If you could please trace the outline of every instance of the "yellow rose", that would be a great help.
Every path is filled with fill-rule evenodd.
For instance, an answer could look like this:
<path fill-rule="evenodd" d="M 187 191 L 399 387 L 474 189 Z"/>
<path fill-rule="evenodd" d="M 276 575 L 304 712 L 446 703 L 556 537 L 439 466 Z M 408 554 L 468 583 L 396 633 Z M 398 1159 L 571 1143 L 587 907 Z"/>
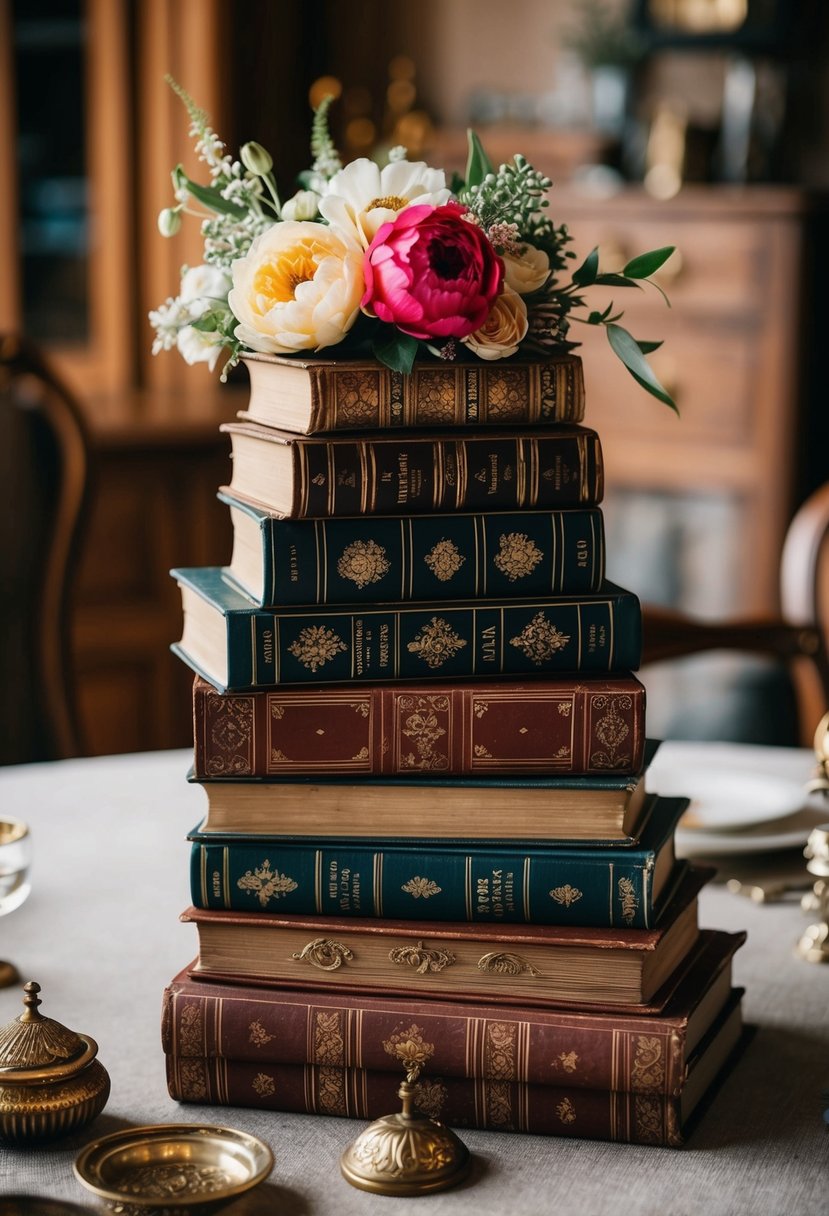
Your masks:
<path fill-rule="evenodd" d="M 486 360 L 496 360 L 516 354 L 520 343 L 526 335 L 528 328 L 528 320 L 526 306 L 518 293 L 505 284 L 502 292 L 496 299 L 483 326 L 462 341 L 479 357 Z"/>
<path fill-rule="evenodd" d="M 256 238 L 245 257 L 234 262 L 231 269 L 233 285 L 227 300 L 239 323 L 234 334 L 247 348 L 264 353 L 286 354 L 309 349 L 318 350 L 341 342 L 357 317 L 364 288 L 361 248 L 328 226 L 311 222 L 286 221 L 277 223 Z"/>
<path fill-rule="evenodd" d="M 530 245 L 524 245 L 520 254 L 502 254 L 505 267 L 505 280 L 509 287 L 521 295 L 529 294 L 541 288 L 548 279 L 550 272 L 549 260 L 546 253 Z"/>

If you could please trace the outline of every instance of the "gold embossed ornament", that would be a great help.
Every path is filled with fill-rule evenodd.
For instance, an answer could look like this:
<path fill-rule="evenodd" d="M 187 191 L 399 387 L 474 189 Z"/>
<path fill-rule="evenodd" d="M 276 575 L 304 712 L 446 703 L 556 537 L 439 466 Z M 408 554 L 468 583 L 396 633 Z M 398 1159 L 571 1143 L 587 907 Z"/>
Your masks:
<path fill-rule="evenodd" d="M 343 1153 L 340 1161 L 341 1171 L 348 1182 L 359 1189 L 385 1195 L 415 1196 L 446 1189 L 465 1179 L 471 1164 L 471 1157 L 467 1148 L 452 1130 L 414 1108 L 416 1084 L 422 1066 L 416 1062 L 407 1072 L 407 1077 L 397 1090 L 403 1106 L 401 1112 L 383 1117 L 372 1122 Z"/>
<path fill-rule="evenodd" d="M 22 1145 L 74 1133 L 92 1121 L 104 1108 L 110 1092 L 110 1078 L 97 1058 L 97 1043 L 87 1035 L 78 1034 L 39 1013 L 38 983 L 30 982 L 24 986 L 24 1012 L 0 1031 L 0 1141 Z"/>

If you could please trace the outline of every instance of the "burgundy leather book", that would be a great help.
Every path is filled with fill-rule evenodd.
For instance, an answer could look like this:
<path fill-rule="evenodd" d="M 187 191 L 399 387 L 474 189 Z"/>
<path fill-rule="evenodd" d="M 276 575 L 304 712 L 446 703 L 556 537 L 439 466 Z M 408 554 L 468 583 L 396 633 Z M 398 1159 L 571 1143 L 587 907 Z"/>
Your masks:
<path fill-rule="evenodd" d="M 679 1093 L 672 1096 L 646 1086 L 628 1091 L 577 1088 L 566 1082 L 552 1086 L 520 1083 L 500 1078 L 463 1078 L 425 1073 L 416 1084 L 415 1102 L 422 1111 L 448 1125 L 677 1147 L 683 1142 L 686 1124 L 741 1041 L 741 989 L 733 989 L 724 1010 L 689 1063 L 687 1079 Z M 402 1074 L 325 1065 L 258 1064 L 215 1057 L 194 1057 L 168 1053 L 166 1060 L 169 1095 L 179 1101 L 369 1119 L 387 1115 L 401 1109 L 397 1093 Z"/>
<path fill-rule="evenodd" d="M 274 1064 L 290 1063 L 397 1072 L 415 1055 L 430 1074 L 581 1088 L 624 1090 L 643 1089 L 666 1094 L 678 1094 L 686 1076 L 688 1059 L 726 1003 L 732 984 L 732 959 L 746 935 L 704 930 L 697 950 L 661 1012 L 614 1014 L 422 1001 L 414 999 L 276 990 L 192 980 L 185 968 L 165 990 L 162 1009 L 162 1043 L 165 1053 L 180 1057 L 222 1058 L 264 1067 Z"/>
<path fill-rule="evenodd" d="M 320 687 L 241 694 L 220 693 L 198 676 L 193 691 L 196 778 L 241 777 L 271 778 L 286 775 L 398 775 L 429 774 L 466 775 L 639 773 L 643 764 L 645 741 L 645 688 L 630 674 L 611 679 L 519 681 L 413 686 Z"/>

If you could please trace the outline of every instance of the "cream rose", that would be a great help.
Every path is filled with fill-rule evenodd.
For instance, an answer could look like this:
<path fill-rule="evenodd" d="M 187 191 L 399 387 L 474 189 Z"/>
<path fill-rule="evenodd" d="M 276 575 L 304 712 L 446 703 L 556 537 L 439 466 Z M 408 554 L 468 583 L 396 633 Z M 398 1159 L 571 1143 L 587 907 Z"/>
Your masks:
<path fill-rule="evenodd" d="M 462 341 L 480 358 L 491 361 L 511 356 L 517 353 L 520 343 L 526 335 L 528 328 L 528 319 L 526 306 L 518 293 L 505 284 L 502 292 L 496 299 L 483 326 Z"/>
<path fill-rule="evenodd" d="M 239 323 L 234 334 L 247 348 L 264 353 L 286 354 L 309 349 L 318 350 L 341 342 L 357 317 L 364 286 L 361 249 L 347 237 L 320 223 L 286 221 L 277 223 L 256 238 L 246 256 L 234 262 L 231 269 L 233 285 L 227 300 Z"/>
<path fill-rule="evenodd" d="M 550 272 L 549 259 L 545 252 L 530 245 L 524 245 L 520 254 L 502 254 L 505 267 L 505 281 L 511 289 L 521 295 L 529 294 L 541 288 L 548 279 Z"/>

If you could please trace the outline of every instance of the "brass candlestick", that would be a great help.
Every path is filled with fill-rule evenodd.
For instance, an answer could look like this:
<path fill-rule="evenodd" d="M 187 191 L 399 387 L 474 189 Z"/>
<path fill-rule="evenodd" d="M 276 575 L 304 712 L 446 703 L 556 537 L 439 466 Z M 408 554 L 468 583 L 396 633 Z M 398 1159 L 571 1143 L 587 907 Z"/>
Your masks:
<path fill-rule="evenodd" d="M 370 1124 L 344 1152 L 340 1161 L 342 1174 L 352 1186 L 378 1194 L 408 1196 L 425 1194 L 451 1187 L 466 1177 L 471 1163 L 469 1150 L 452 1130 L 414 1109 L 415 1084 L 420 1072 L 420 1066 L 407 1070 L 407 1077 L 398 1090 L 403 1109 L 398 1113 L 385 1116 Z"/>
<path fill-rule="evenodd" d="M 829 823 L 814 827 L 810 834 L 803 854 L 808 858 L 806 869 L 817 877 L 812 891 L 803 901 L 804 910 L 817 912 L 819 920 L 809 925 L 795 947 L 798 956 L 810 962 L 829 962 Z"/>

